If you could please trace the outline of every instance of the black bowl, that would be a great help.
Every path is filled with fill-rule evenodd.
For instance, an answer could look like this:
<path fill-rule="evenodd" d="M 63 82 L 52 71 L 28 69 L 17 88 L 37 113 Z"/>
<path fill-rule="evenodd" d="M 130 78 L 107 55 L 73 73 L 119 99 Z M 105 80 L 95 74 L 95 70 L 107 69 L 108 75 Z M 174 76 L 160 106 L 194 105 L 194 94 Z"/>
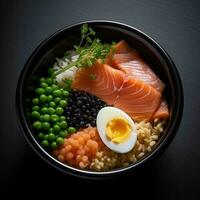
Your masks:
<path fill-rule="evenodd" d="M 173 62 L 169 56 L 159 44 L 142 32 L 130 26 L 120 23 L 109 21 L 104 21 L 89 21 L 76 24 L 60 30 L 52 35 L 39 45 L 37 49 L 31 55 L 21 73 L 16 92 L 16 102 L 17 114 L 25 136 L 28 142 L 38 155 L 51 165 L 64 172 L 70 174 L 81 177 L 90 178 L 107 178 L 132 172 L 139 168 L 162 153 L 173 139 L 179 126 L 181 120 L 183 109 L 183 91 L 181 81 L 177 70 Z M 127 167 L 105 172 L 97 172 L 80 170 L 66 165 L 58 161 L 42 148 L 38 142 L 34 137 L 31 129 L 25 115 L 25 99 L 28 94 L 28 87 L 30 84 L 31 77 L 36 74 L 44 74 L 48 67 L 54 63 L 56 57 L 62 57 L 65 51 L 69 49 L 72 49 L 73 45 L 79 43 L 80 33 L 80 27 L 85 23 L 95 29 L 99 38 L 106 42 L 117 41 L 124 39 L 133 47 L 137 49 L 143 57 L 152 67 L 156 73 L 166 85 L 165 92 L 165 97 L 169 105 L 170 115 L 167 125 L 157 145 L 152 152 L 151 152 L 138 162 Z"/>

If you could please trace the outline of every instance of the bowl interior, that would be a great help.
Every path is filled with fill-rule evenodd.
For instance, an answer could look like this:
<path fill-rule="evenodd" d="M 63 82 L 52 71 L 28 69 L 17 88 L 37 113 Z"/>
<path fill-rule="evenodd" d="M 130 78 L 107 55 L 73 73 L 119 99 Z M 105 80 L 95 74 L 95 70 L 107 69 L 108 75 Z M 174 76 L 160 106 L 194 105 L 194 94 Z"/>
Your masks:
<path fill-rule="evenodd" d="M 177 90 L 179 90 L 180 85 L 179 81 L 176 76 L 176 70 L 170 65 L 174 64 L 168 62 L 167 54 L 152 40 L 147 36 L 139 31 L 130 27 L 121 24 L 110 22 L 87 22 L 96 32 L 98 37 L 104 42 L 110 42 L 114 41 L 117 42 L 123 39 L 127 41 L 130 46 L 138 50 L 140 54 L 158 76 L 165 84 L 165 89 L 164 96 L 168 103 L 170 112 L 170 117 L 164 132 L 161 137 L 155 149 L 158 149 L 161 144 L 165 138 L 169 135 L 172 128 L 172 121 L 177 119 L 174 119 L 176 113 L 176 109 L 175 109 L 178 104 Z M 47 73 L 47 69 L 52 66 L 55 61 L 55 58 L 59 58 L 63 56 L 66 51 L 72 49 L 74 44 L 78 44 L 80 37 L 80 28 L 83 24 L 77 24 L 77 25 L 69 27 L 60 31 L 56 33 L 51 36 L 40 45 L 32 55 L 26 64 L 20 80 L 20 86 L 21 110 L 23 116 L 25 113 L 25 100 L 30 94 L 31 87 L 26 87 L 31 85 L 31 80 L 34 75 L 44 75 Z M 27 119 L 25 117 L 25 123 L 27 124 L 27 128 L 29 128 Z M 30 130 L 28 134 L 32 134 Z M 152 151 L 150 155 L 154 152 Z M 149 155 L 145 156 L 148 157 Z"/>

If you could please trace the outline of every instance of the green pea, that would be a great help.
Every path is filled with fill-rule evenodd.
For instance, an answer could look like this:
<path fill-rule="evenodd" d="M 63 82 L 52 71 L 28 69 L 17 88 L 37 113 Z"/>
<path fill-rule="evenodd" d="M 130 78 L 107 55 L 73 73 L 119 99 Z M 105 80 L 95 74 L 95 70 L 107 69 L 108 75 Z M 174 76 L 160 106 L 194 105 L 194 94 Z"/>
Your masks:
<path fill-rule="evenodd" d="M 43 77 L 40 78 L 40 83 L 41 83 L 45 82 L 45 78 Z"/>
<path fill-rule="evenodd" d="M 47 98 L 48 103 L 49 102 L 53 100 L 53 96 L 52 95 L 48 95 Z"/>
<path fill-rule="evenodd" d="M 56 107 L 56 103 L 52 101 L 49 103 L 49 106 L 55 108 Z"/>
<path fill-rule="evenodd" d="M 47 135 L 44 135 L 43 139 L 45 140 L 49 140 L 49 134 L 45 134 Z"/>
<path fill-rule="evenodd" d="M 62 92 L 63 97 L 68 97 L 69 96 L 69 92 L 65 90 L 65 91 Z"/>
<path fill-rule="evenodd" d="M 74 133 L 76 132 L 76 128 L 72 127 L 69 127 L 68 129 L 68 133 L 71 133 L 69 134 Z"/>
<path fill-rule="evenodd" d="M 39 111 L 40 109 L 40 107 L 35 105 L 35 106 L 32 107 L 32 111 Z"/>
<path fill-rule="evenodd" d="M 42 88 L 37 88 L 36 91 L 37 94 L 40 95 L 45 93 L 45 90 Z"/>
<path fill-rule="evenodd" d="M 43 122 L 44 120 L 44 115 L 40 115 L 40 121 Z"/>
<path fill-rule="evenodd" d="M 53 133 L 53 128 L 50 128 L 49 131 L 49 133 Z"/>
<path fill-rule="evenodd" d="M 65 108 L 67 105 L 67 101 L 65 100 L 61 100 L 59 104 L 60 104 L 61 107 Z"/>
<path fill-rule="evenodd" d="M 56 90 L 59 88 L 57 85 L 53 84 L 52 87 L 55 91 Z"/>
<path fill-rule="evenodd" d="M 42 127 L 42 123 L 38 121 L 35 121 L 33 124 L 33 128 L 36 130 L 40 130 Z"/>
<path fill-rule="evenodd" d="M 38 105 L 39 103 L 39 99 L 38 98 L 34 98 L 32 101 L 32 102 L 34 105 Z"/>
<path fill-rule="evenodd" d="M 55 134 L 51 133 L 49 133 L 48 136 L 48 140 L 51 141 L 55 141 L 56 137 Z"/>
<path fill-rule="evenodd" d="M 42 103 L 45 103 L 47 100 L 47 96 L 45 94 L 41 94 L 39 98 L 40 98 L 40 102 Z"/>
<path fill-rule="evenodd" d="M 66 129 L 68 125 L 66 121 L 62 121 L 63 122 L 60 122 L 59 126 L 61 127 L 59 128 Z"/>
<path fill-rule="evenodd" d="M 48 122 L 50 121 L 50 115 L 48 114 L 44 114 L 44 116 L 42 117 L 44 117 L 43 121 Z"/>
<path fill-rule="evenodd" d="M 43 140 L 42 143 L 43 146 L 45 147 L 49 147 L 49 142 L 47 140 Z"/>
<path fill-rule="evenodd" d="M 48 108 L 48 113 L 51 115 L 55 113 L 55 109 L 51 107 Z"/>
<path fill-rule="evenodd" d="M 59 97 L 63 94 L 62 93 L 59 89 L 57 89 L 53 91 L 53 96 L 58 97 Z"/>
<path fill-rule="evenodd" d="M 59 133 L 60 129 L 59 125 L 54 125 L 53 129 L 54 131 L 54 133 Z"/>
<path fill-rule="evenodd" d="M 39 133 L 38 135 L 38 139 L 41 140 L 43 139 L 44 135 L 43 133 Z"/>
<path fill-rule="evenodd" d="M 55 103 L 58 104 L 60 104 L 58 103 L 62 100 L 61 99 L 60 97 L 56 97 L 54 100 Z"/>
<path fill-rule="evenodd" d="M 34 119 L 39 119 L 40 117 L 40 113 L 38 111 L 34 111 L 31 113 L 31 117 Z"/>
<path fill-rule="evenodd" d="M 39 85 L 43 88 L 44 88 L 48 87 L 47 83 L 43 82 Z"/>
<path fill-rule="evenodd" d="M 50 88 L 49 86 L 45 88 L 45 93 L 47 94 L 51 94 L 53 90 L 51 86 Z"/>
<path fill-rule="evenodd" d="M 60 115 L 63 114 L 64 110 L 62 107 L 57 107 L 56 110 L 56 114 Z"/>
<path fill-rule="evenodd" d="M 64 139 L 62 137 L 58 137 L 56 140 L 57 145 L 60 145 L 64 143 Z"/>
<path fill-rule="evenodd" d="M 60 124 L 58 120 L 56 123 L 55 121 L 55 125 L 59 125 Z"/>
<path fill-rule="evenodd" d="M 68 132 L 66 131 L 60 131 L 59 135 L 63 138 L 65 138 L 68 134 Z"/>
<path fill-rule="evenodd" d="M 53 75 L 54 71 L 54 69 L 52 68 L 48 68 L 48 73 L 50 76 Z"/>
<path fill-rule="evenodd" d="M 48 108 L 47 107 L 43 107 L 42 109 L 41 107 L 41 113 L 43 114 L 47 114 L 48 112 Z"/>
<path fill-rule="evenodd" d="M 48 78 L 47 77 L 46 82 L 48 85 L 52 85 L 53 83 L 53 79 L 52 78 Z"/>
<path fill-rule="evenodd" d="M 51 121 L 53 122 L 57 122 L 59 119 L 58 115 L 54 114 L 52 114 L 51 117 Z"/>
<path fill-rule="evenodd" d="M 52 150 L 53 149 L 57 148 L 57 146 L 58 146 L 56 142 L 52 142 L 51 145 Z"/>
<path fill-rule="evenodd" d="M 43 122 L 42 125 L 43 130 L 47 131 L 47 129 L 48 131 L 50 127 L 50 123 L 48 122 Z"/>
<path fill-rule="evenodd" d="M 66 117 L 64 116 L 60 116 L 60 121 L 66 121 Z"/>

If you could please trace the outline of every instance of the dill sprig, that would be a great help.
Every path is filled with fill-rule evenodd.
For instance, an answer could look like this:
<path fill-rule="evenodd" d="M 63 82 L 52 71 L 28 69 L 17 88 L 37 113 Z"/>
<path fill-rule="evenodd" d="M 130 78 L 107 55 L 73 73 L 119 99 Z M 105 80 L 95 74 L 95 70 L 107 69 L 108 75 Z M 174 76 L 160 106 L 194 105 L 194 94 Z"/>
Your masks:
<path fill-rule="evenodd" d="M 77 60 L 76 61 L 72 61 L 65 67 L 54 73 L 57 75 L 65 71 L 74 66 L 78 67 L 79 68 L 84 68 L 91 67 L 94 63 L 96 60 L 101 59 L 104 63 L 104 60 L 108 54 L 114 51 L 113 45 L 115 44 L 113 43 L 111 44 L 103 43 L 99 40 L 101 39 L 95 38 L 94 39 L 91 37 L 94 37 L 96 33 L 95 32 L 93 29 L 86 24 L 84 24 L 81 28 L 81 39 L 79 45 L 74 45 L 74 48 L 76 52 L 79 56 Z M 66 52 L 66 56 L 68 53 L 69 52 Z"/>

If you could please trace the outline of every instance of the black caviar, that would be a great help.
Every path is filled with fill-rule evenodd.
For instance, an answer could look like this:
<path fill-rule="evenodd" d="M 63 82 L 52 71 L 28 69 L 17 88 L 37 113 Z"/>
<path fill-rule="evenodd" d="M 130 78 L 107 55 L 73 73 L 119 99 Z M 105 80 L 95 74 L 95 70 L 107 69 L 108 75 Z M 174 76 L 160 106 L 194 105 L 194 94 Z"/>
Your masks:
<path fill-rule="evenodd" d="M 105 102 L 99 99 L 95 96 L 85 92 L 77 91 L 71 91 L 68 101 L 68 105 L 66 108 L 65 113 L 69 123 L 69 125 L 78 128 L 84 128 L 90 126 L 96 127 L 96 118 L 99 110 L 104 107 L 107 106 Z"/>

